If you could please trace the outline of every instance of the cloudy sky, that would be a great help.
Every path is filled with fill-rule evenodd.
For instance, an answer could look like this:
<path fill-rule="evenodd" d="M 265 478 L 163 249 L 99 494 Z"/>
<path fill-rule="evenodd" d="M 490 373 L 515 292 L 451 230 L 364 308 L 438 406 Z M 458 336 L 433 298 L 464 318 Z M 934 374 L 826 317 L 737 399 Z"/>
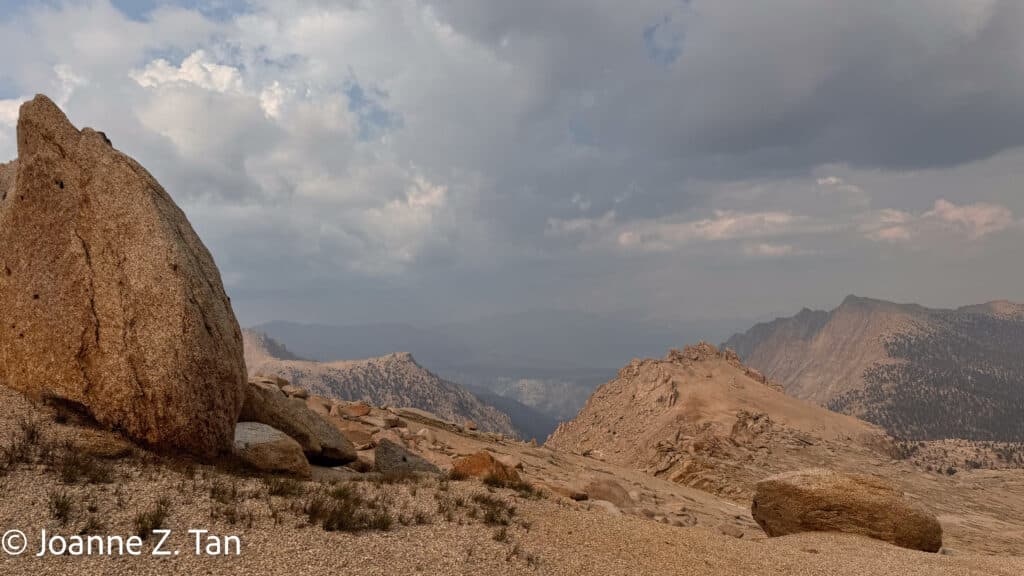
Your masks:
<path fill-rule="evenodd" d="M 697 0 L 201 1 L 80 1 L 0 2 L 0 161 L 16 156 L 14 133 L 19 102 L 40 91 L 53 97 L 77 124 L 107 131 L 115 146 L 140 160 L 175 197 L 215 255 L 243 325 L 274 319 L 344 323 L 401 320 L 422 323 L 539 309 L 575 310 L 673 320 L 758 316 L 835 305 L 848 293 L 949 307 L 999 298 L 1024 299 L 1024 3 L 1014 0 L 774 0 Z"/>

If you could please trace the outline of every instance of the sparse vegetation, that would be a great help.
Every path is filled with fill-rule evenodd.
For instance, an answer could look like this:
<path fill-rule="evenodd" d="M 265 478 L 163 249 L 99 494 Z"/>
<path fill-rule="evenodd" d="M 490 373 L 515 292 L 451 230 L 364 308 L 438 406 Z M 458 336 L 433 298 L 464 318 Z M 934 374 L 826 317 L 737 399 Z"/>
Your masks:
<path fill-rule="evenodd" d="M 515 481 L 511 481 L 492 475 L 488 475 L 483 479 L 483 483 L 487 486 L 494 488 L 505 489 L 511 489 L 517 492 L 521 496 L 527 498 L 541 498 L 544 493 L 528 482 L 521 480 Z"/>
<path fill-rule="evenodd" d="M 74 484 L 80 481 L 93 484 L 107 484 L 113 482 L 113 475 L 110 467 L 103 464 L 93 457 L 75 450 L 73 446 L 67 445 L 58 452 L 56 466 L 62 482 L 66 484 Z"/>
<path fill-rule="evenodd" d="M 311 523 L 320 525 L 324 530 L 333 531 L 357 532 L 368 530 L 388 531 L 395 522 L 388 507 L 380 498 L 372 502 L 366 500 L 352 484 L 340 484 L 335 486 L 326 494 L 317 494 L 307 500 L 303 510 Z"/>
<path fill-rule="evenodd" d="M 477 494 L 472 497 L 473 502 L 478 505 L 483 521 L 487 524 L 505 526 L 510 523 L 515 514 L 515 507 L 502 499 L 488 494 Z"/>
<path fill-rule="evenodd" d="M 71 521 L 73 514 L 74 503 L 70 494 L 63 490 L 50 493 L 48 503 L 51 516 L 59 522 L 61 526 L 65 526 Z"/>
<path fill-rule="evenodd" d="M 138 513 L 134 519 L 134 528 L 137 535 L 144 539 L 148 538 L 154 530 L 163 529 L 170 514 L 170 501 L 166 498 L 160 498 L 151 509 Z"/>
<path fill-rule="evenodd" d="M 216 480 L 210 485 L 210 498 L 216 502 L 223 504 L 233 504 L 239 500 L 239 490 L 237 482 L 228 482 Z"/>
<path fill-rule="evenodd" d="M 267 490 L 268 495 L 286 497 L 295 496 L 303 494 L 305 490 L 301 482 L 291 478 L 267 477 L 262 480 Z"/>

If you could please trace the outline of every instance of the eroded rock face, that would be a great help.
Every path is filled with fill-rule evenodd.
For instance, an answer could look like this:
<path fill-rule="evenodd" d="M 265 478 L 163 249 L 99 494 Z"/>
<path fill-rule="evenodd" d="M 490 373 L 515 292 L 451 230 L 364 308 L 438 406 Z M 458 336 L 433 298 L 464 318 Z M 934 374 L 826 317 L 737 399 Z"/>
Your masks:
<path fill-rule="evenodd" d="M 936 553 L 942 547 L 942 529 L 936 517 L 905 499 L 903 493 L 888 482 L 878 477 L 861 474 L 845 474 L 823 469 L 809 469 L 771 476 L 757 484 L 752 506 L 752 516 L 770 537 L 817 531 L 851 533 L 886 541 L 901 547 Z"/>
<path fill-rule="evenodd" d="M 36 398 L 56 397 L 83 406 L 96 420 L 147 446 L 186 451 L 208 458 L 231 450 L 246 380 L 241 333 L 213 259 L 170 196 L 138 163 L 113 148 L 103 135 L 90 129 L 77 130 L 51 100 L 39 95 L 22 106 L 17 130 L 19 155 L 15 185 L 8 189 L 0 213 L 0 302 L 4 303 L 4 322 L 0 327 L 0 382 Z M 0 171 L 0 187 L 10 179 L 9 167 Z"/>

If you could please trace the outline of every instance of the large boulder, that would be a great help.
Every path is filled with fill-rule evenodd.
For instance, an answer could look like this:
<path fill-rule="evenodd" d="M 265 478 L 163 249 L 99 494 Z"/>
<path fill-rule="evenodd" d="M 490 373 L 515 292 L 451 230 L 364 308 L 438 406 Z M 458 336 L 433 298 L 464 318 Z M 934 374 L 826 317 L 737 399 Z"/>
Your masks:
<path fill-rule="evenodd" d="M 942 529 L 936 517 L 905 498 L 903 492 L 884 479 L 864 474 L 845 474 L 823 469 L 811 469 L 786 473 L 770 477 L 757 484 L 752 505 L 752 516 L 766 533 L 772 537 L 802 532 L 818 531 L 852 533 L 886 541 L 901 547 L 936 553 L 942 547 Z"/>
<path fill-rule="evenodd" d="M 297 397 L 289 397 L 278 386 L 260 379 L 253 379 L 247 385 L 245 399 L 239 418 L 244 421 L 258 422 L 274 427 L 296 440 L 302 447 L 308 459 L 315 463 L 330 466 L 342 464 L 355 460 L 356 451 L 354 446 L 339 429 L 309 407 L 306 401 Z"/>
<path fill-rule="evenodd" d="M 137 442 L 154 447 L 187 451 L 207 458 L 230 451 L 246 382 L 241 333 L 212 257 L 171 198 L 143 167 L 112 147 L 104 135 L 91 129 L 77 130 L 53 102 L 41 95 L 21 106 L 17 132 L 18 153 L 16 180 L 0 211 L 0 300 L 4 307 L 4 321 L 0 329 L 0 382 L 38 399 L 55 398 L 80 405 L 101 423 L 121 431 Z"/>
<path fill-rule="evenodd" d="M 241 461 L 255 469 L 268 472 L 284 472 L 306 478 L 312 477 L 312 469 L 304 454 L 300 445 L 293 439 L 279 430 L 261 423 L 249 422 L 239 422 L 235 428 L 234 441 L 235 452 Z"/>

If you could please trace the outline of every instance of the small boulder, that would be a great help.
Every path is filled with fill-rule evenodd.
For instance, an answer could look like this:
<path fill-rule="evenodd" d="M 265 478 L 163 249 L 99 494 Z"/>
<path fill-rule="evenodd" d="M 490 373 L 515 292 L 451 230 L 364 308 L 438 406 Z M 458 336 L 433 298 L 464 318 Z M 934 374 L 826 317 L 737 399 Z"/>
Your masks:
<path fill-rule="evenodd" d="M 770 537 L 813 531 L 837 532 L 857 534 L 889 542 L 901 547 L 931 552 L 940 551 L 942 544 L 942 527 L 935 516 L 905 498 L 903 492 L 886 480 L 866 474 L 845 474 L 823 469 L 812 469 L 779 474 L 757 483 L 751 511 L 754 519 Z"/>
<path fill-rule="evenodd" d="M 429 445 L 433 445 L 437 443 L 437 439 L 435 433 L 431 430 L 427 428 L 421 428 L 416 435 Z"/>
<path fill-rule="evenodd" d="M 383 473 L 405 473 L 410 472 L 439 473 L 440 471 L 435 465 L 408 450 L 394 441 L 382 437 L 378 442 L 374 452 L 374 460 L 377 471 Z"/>
<path fill-rule="evenodd" d="M 344 464 L 355 459 L 355 449 L 352 443 L 334 426 L 308 407 L 305 400 L 295 397 L 288 397 L 277 386 L 258 380 L 252 380 L 247 386 L 245 400 L 239 420 L 262 423 L 280 430 L 294 439 L 301 445 L 308 458 L 317 464 L 332 465 Z"/>
<path fill-rule="evenodd" d="M 453 473 L 482 479 L 489 478 L 506 484 L 523 482 L 516 470 L 504 464 L 495 458 L 487 451 L 481 451 L 456 461 L 452 470 Z"/>
<path fill-rule="evenodd" d="M 357 418 L 370 415 L 371 407 L 364 402 L 355 402 L 357 403 L 335 405 L 332 409 L 331 416 L 346 416 L 352 418 Z"/>
<path fill-rule="evenodd" d="M 601 479 L 593 479 L 583 485 L 582 492 L 586 493 L 591 500 L 600 500 L 610 502 L 621 508 L 628 508 L 633 506 L 633 502 L 629 495 L 628 491 L 615 481 L 607 478 Z"/>
<path fill-rule="evenodd" d="M 311 395 L 305 399 L 307 407 L 314 412 L 324 417 L 327 417 L 331 415 L 331 410 L 332 406 L 331 401 L 321 396 Z"/>
<path fill-rule="evenodd" d="M 478 428 L 476 423 L 475 422 L 471 420 L 467 420 L 464 424 L 463 428 L 468 431 L 476 431 Z"/>
<path fill-rule="evenodd" d="M 621 516 L 622 512 L 614 503 L 602 500 L 594 500 L 590 503 L 593 508 L 601 510 L 613 516 Z"/>
<path fill-rule="evenodd" d="M 734 524 L 727 523 L 723 523 L 717 526 L 718 532 L 724 535 L 733 537 L 734 538 L 741 539 L 744 537 L 744 533 L 742 529 Z"/>
<path fill-rule="evenodd" d="M 307 478 L 311 477 L 312 471 L 300 445 L 293 439 L 284 433 L 268 425 L 254 422 L 239 422 L 235 428 L 234 443 L 235 453 L 246 464 L 258 470 L 270 472 L 284 472 Z"/>
<path fill-rule="evenodd" d="M 287 384 L 280 387 L 281 391 L 285 393 L 288 396 L 302 399 L 306 399 L 308 396 L 308 391 L 305 389 L 291 384 Z"/>

